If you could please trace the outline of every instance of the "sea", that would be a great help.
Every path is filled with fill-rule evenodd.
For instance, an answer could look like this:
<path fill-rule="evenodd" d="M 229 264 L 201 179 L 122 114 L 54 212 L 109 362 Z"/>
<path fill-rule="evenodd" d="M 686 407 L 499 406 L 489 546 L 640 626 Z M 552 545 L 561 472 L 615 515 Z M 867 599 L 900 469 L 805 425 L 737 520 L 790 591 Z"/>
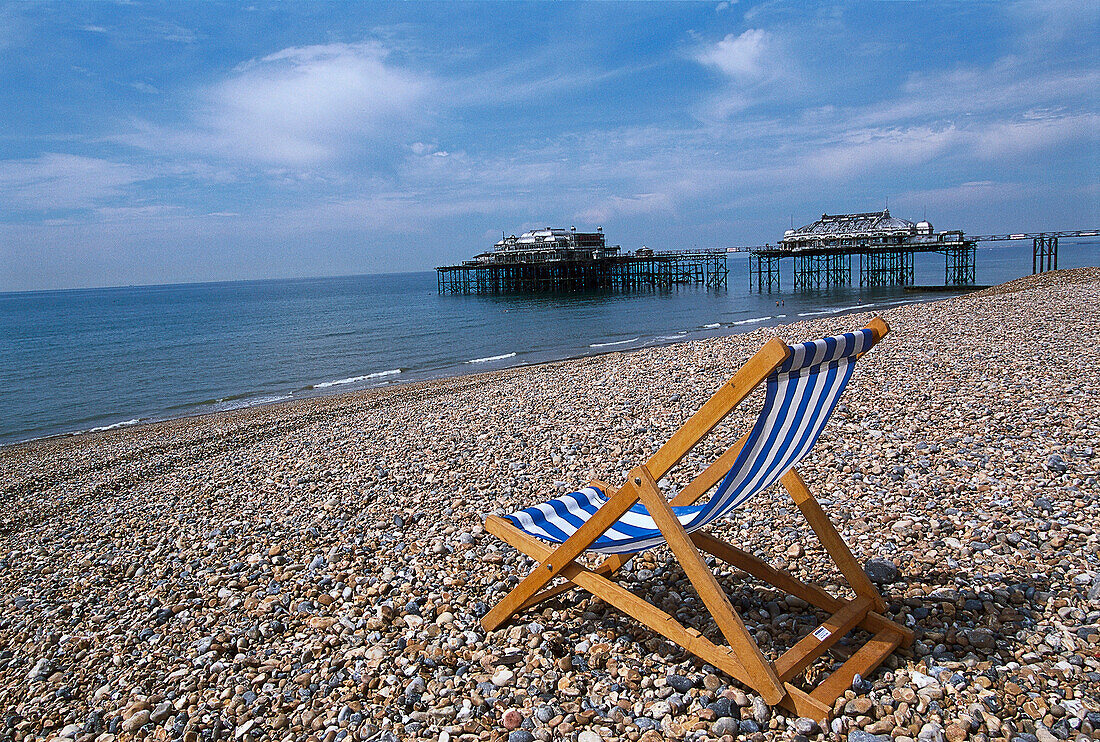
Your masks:
<path fill-rule="evenodd" d="M 747 253 L 730 253 L 728 287 L 718 290 L 695 286 L 633 292 L 483 296 L 439 294 L 435 272 L 0 293 L 0 445 L 298 399 L 731 334 L 823 315 L 836 315 L 945 298 L 945 293 L 851 287 L 793 293 L 789 260 L 784 267 L 783 290 L 759 294 L 750 288 Z M 1032 273 L 1031 242 L 978 247 L 976 283 L 993 285 Z M 1062 268 L 1100 265 L 1100 244 L 1062 242 L 1059 259 Z M 917 255 L 916 285 L 942 285 L 944 270 L 942 255 Z"/>

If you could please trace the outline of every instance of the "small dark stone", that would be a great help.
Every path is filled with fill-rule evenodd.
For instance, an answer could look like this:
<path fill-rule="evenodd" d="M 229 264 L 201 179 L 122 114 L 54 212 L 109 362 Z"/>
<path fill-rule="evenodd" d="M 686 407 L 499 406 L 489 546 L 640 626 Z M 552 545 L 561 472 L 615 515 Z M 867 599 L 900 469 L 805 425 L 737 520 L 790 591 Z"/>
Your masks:
<path fill-rule="evenodd" d="M 869 578 L 873 583 L 880 584 L 886 584 L 896 582 L 901 579 L 901 574 L 895 565 L 891 561 L 880 559 L 872 559 L 867 562 L 864 569 Z"/>
<path fill-rule="evenodd" d="M 677 693 L 686 693 L 695 687 L 695 683 L 691 678 L 680 675 L 670 675 L 667 679 L 668 685 L 672 687 Z"/>
<path fill-rule="evenodd" d="M 708 705 L 708 708 L 714 711 L 719 718 L 728 717 L 733 717 L 733 705 L 731 700 L 725 697 L 721 697 L 713 703 Z"/>
<path fill-rule="evenodd" d="M 103 712 L 100 710 L 96 710 L 89 713 L 84 726 L 84 732 L 87 734 L 93 734 L 98 736 L 103 730 L 104 726 Z"/>

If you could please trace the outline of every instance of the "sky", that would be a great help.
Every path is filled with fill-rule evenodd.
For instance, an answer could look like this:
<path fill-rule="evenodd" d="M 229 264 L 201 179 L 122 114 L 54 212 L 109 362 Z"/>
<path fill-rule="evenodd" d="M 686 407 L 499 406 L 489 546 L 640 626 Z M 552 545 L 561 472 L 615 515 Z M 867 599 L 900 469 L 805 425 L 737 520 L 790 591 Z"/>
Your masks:
<path fill-rule="evenodd" d="M 890 209 L 893 215 L 975 233 L 1100 228 L 1100 4 L 1094 0 L 1017 2 L 727 2 L 270 3 L 16 2 L 0 5 L 0 291 L 415 271 L 458 262 L 490 247 L 502 235 L 547 226 L 603 227 L 610 243 L 630 248 L 685 249 L 764 244 L 822 214 Z"/>

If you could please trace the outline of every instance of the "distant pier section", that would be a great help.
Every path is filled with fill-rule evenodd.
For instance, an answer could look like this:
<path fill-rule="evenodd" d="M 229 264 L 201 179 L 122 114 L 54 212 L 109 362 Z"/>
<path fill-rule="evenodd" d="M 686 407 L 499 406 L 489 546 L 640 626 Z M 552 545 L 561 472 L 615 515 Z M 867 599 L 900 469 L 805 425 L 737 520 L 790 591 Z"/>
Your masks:
<path fill-rule="evenodd" d="M 697 284 L 712 288 L 725 288 L 728 274 L 725 250 L 710 250 L 683 252 L 656 252 L 644 247 L 633 252 L 623 252 L 618 245 L 608 246 L 601 227 L 594 232 L 579 232 L 574 228 L 547 228 L 501 238 L 491 249 L 457 265 L 436 267 L 439 293 L 482 294 L 564 292 L 666 288 L 684 284 Z"/>
<path fill-rule="evenodd" d="M 793 262 L 793 287 L 794 291 L 851 285 L 853 281 L 853 256 L 857 261 L 859 286 L 911 286 L 914 281 L 914 257 L 916 253 L 938 253 L 944 256 L 944 287 L 967 287 L 975 284 L 977 243 L 1032 240 L 1033 274 L 1058 269 L 1059 239 L 1095 241 L 1100 235 L 1097 229 L 966 236 L 962 230 L 935 231 L 927 219 L 916 223 L 892 216 L 887 208 L 880 212 L 837 215 L 822 214 L 822 218 L 800 228 L 787 230 L 779 244 L 745 248 L 749 253 L 749 285 L 760 292 L 782 289 L 780 269 L 785 258 Z"/>
<path fill-rule="evenodd" d="M 853 281 L 853 256 L 857 261 L 859 286 L 911 285 L 914 281 L 914 255 L 919 252 L 944 254 L 944 286 L 967 286 L 975 283 L 975 240 L 966 238 L 961 230 L 935 231 L 927 220 L 915 223 L 891 215 L 888 208 L 880 212 L 837 215 L 822 214 L 821 219 L 797 229 L 789 229 L 778 244 L 752 248 L 749 257 L 750 288 L 762 291 L 781 290 L 781 265 L 784 258 L 793 260 L 793 290 L 799 290 L 851 285 Z"/>

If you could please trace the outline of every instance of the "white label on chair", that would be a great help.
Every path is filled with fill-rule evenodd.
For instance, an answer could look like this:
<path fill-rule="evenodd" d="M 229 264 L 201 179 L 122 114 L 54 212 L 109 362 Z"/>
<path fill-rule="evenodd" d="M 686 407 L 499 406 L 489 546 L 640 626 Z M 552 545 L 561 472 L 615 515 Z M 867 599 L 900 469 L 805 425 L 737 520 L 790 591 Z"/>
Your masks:
<path fill-rule="evenodd" d="M 820 641 L 824 641 L 830 637 L 832 632 L 824 625 L 819 627 L 813 632 L 812 636 L 813 636 Z"/>

